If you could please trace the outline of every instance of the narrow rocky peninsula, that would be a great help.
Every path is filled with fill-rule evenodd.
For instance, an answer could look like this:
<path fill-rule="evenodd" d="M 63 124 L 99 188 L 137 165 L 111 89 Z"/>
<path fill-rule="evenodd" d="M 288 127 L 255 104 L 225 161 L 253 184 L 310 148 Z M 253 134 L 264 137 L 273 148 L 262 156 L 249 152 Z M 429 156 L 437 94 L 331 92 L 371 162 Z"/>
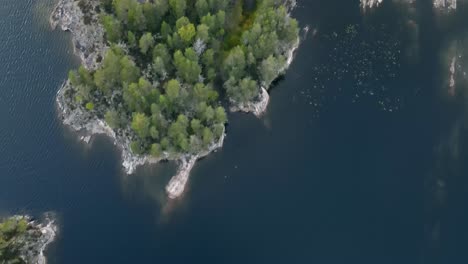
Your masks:
<path fill-rule="evenodd" d="M 0 257 L 1 263 L 13 263 L 36 264 L 46 264 L 46 257 L 44 256 L 44 252 L 48 245 L 53 242 L 56 236 L 57 228 L 51 214 L 46 214 L 43 221 L 34 220 L 29 216 L 15 216 L 0 220 Z"/>
<path fill-rule="evenodd" d="M 234 111 L 252 112 L 259 117 L 265 112 L 269 101 L 268 89 L 276 78 L 285 73 L 293 59 L 294 53 L 299 44 L 298 22 L 290 16 L 290 11 L 295 5 L 295 1 L 277 2 L 264 0 L 229 1 L 225 0 L 206 1 L 168 0 L 143 1 L 131 0 L 60 0 L 50 18 L 52 28 L 59 27 L 63 30 L 71 32 L 75 52 L 81 59 L 82 65 L 78 70 L 72 71 L 57 94 L 57 103 L 63 123 L 75 130 L 88 132 L 81 139 L 88 143 L 93 134 L 107 134 L 122 151 L 123 166 L 128 174 L 132 174 L 139 165 L 167 160 L 179 161 L 179 169 L 166 188 L 169 198 L 176 198 L 183 194 L 191 170 L 198 159 L 222 147 L 227 119 L 224 104 Z"/>

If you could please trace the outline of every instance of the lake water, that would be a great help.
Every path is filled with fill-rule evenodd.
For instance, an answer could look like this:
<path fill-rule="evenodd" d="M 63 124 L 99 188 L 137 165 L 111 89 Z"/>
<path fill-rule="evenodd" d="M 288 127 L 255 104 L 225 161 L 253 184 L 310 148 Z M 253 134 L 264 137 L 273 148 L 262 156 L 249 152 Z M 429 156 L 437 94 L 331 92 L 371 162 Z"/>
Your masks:
<path fill-rule="evenodd" d="M 266 115 L 260 120 L 246 114 L 231 114 L 226 141 L 223 149 L 197 163 L 192 173 L 187 192 L 181 201 L 172 204 L 165 199 L 164 187 L 176 167 L 171 163 L 139 168 L 135 175 L 125 176 L 121 168 L 119 150 L 105 137 L 97 137 L 90 146 L 80 143 L 75 133 L 62 126 L 56 114 L 55 95 L 70 69 L 78 66 L 68 34 L 50 31 L 47 21 L 52 4 L 42 0 L 1 0 L 0 17 L 0 215 L 23 213 L 39 216 L 46 211 L 56 211 L 60 228 L 59 238 L 48 250 L 49 263 L 330 263 L 466 263 L 468 259 L 468 143 L 464 71 L 462 63 L 458 67 L 456 94 L 450 97 L 447 89 L 449 50 L 455 44 L 456 53 L 464 54 L 463 41 L 468 31 L 468 6 L 460 4 L 458 10 L 449 16 L 432 12 L 430 1 L 419 0 L 412 9 L 389 2 L 363 16 L 356 0 L 319 0 L 301 1 L 293 13 L 302 25 L 311 27 L 288 73 L 271 91 L 272 99 Z"/>

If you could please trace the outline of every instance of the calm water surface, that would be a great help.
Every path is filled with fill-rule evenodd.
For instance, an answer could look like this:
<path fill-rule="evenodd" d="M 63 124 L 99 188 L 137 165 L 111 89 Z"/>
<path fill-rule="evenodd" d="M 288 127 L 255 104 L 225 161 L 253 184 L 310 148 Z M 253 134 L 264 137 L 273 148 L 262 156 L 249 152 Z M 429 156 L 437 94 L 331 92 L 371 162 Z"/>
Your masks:
<path fill-rule="evenodd" d="M 464 92 L 452 97 L 447 94 L 447 50 L 451 43 L 468 33 L 468 11 L 464 5 L 450 18 L 433 14 L 429 1 L 418 1 L 414 9 L 386 3 L 378 10 L 362 17 L 357 0 L 322 0 L 300 1 L 294 13 L 303 27 L 308 25 L 311 29 L 287 75 L 274 87 L 268 113 L 259 120 L 250 115 L 231 114 L 228 135 L 223 149 L 199 162 L 193 170 L 188 192 L 180 203 L 166 203 L 163 188 L 176 168 L 172 163 L 140 168 L 135 175 L 125 176 L 121 169 L 118 149 L 106 137 L 97 137 L 91 147 L 81 144 L 74 133 L 62 126 L 56 115 L 55 93 L 69 70 L 77 66 L 68 34 L 50 31 L 47 24 L 51 3 L 41 0 L 2 0 L 0 12 L 0 215 L 23 213 L 38 215 L 46 211 L 56 211 L 60 227 L 59 239 L 49 250 L 49 263 L 398 263 L 467 263 L 468 257 L 468 153 Z M 462 91 L 466 84 L 460 81 L 456 91 Z"/>

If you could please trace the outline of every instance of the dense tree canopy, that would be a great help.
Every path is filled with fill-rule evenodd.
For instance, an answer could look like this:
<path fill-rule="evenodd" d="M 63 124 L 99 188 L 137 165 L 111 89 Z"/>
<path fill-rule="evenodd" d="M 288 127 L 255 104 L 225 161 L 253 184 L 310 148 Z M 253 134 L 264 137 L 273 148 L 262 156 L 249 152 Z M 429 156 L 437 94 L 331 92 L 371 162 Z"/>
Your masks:
<path fill-rule="evenodd" d="M 26 263 L 19 255 L 19 251 L 22 246 L 24 242 L 22 238 L 28 228 L 28 224 L 25 218 L 10 218 L 0 222 L 0 257 L 1 263 Z"/>
<path fill-rule="evenodd" d="M 237 104 L 249 102 L 257 97 L 261 86 L 268 88 L 285 67 L 285 53 L 296 44 L 298 37 L 298 22 L 289 17 L 284 7 L 275 0 L 258 0 L 254 10 L 243 10 L 243 1 L 213 0 L 153 0 L 149 1 L 131 0 L 102 0 L 101 21 L 104 27 L 106 40 L 110 47 L 104 57 L 101 66 L 95 71 L 88 71 L 83 67 L 69 73 L 69 79 L 75 91 L 74 98 L 82 107 L 104 119 L 116 132 L 131 134 L 131 149 L 136 153 L 148 153 L 157 157 L 163 154 L 194 153 L 206 148 L 222 135 L 227 118 L 225 110 L 219 103 L 218 89 L 224 88 L 230 103 Z"/>

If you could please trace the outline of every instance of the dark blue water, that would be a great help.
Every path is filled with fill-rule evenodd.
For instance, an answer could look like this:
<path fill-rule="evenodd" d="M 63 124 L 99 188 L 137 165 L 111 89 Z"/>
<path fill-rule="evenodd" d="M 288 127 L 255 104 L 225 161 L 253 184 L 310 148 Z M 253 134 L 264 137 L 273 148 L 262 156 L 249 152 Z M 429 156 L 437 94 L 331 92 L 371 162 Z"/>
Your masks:
<path fill-rule="evenodd" d="M 49 263 L 386 263 L 466 263 L 468 235 L 468 154 L 464 82 L 457 84 L 457 96 L 450 97 L 444 84 L 447 80 L 446 49 L 452 41 L 465 38 L 468 13 L 463 4 L 451 18 L 435 15 L 428 1 L 419 1 L 413 11 L 387 2 L 378 10 L 362 16 L 357 1 L 322 0 L 300 1 L 294 14 L 303 26 L 309 25 L 311 29 L 288 73 L 272 90 L 272 100 L 266 116 L 259 120 L 250 115 L 231 114 L 228 129 L 228 137 L 222 150 L 200 161 L 193 170 L 188 191 L 183 200 L 175 204 L 168 203 L 164 197 L 164 187 L 175 167 L 170 163 L 140 168 L 135 175 L 126 176 L 122 173 L 118 149 L 106 137 L 98 137 L 90 147 L 80 143 L 74 133 L 63 127 L 57 118 L 54 97 L 68 70 L 78 65 L 67 34 L 49 31 L 47 21 L 50 4 L 44 0 L 3 0 L 0 11 L 0 215 L 23 213 L 38 215 L 46 211 L 56 211 L 60 228 L 59 238 L 49 251 Z M 355 31 L 351 36 L 345 29 L 351 25 Z"/>

